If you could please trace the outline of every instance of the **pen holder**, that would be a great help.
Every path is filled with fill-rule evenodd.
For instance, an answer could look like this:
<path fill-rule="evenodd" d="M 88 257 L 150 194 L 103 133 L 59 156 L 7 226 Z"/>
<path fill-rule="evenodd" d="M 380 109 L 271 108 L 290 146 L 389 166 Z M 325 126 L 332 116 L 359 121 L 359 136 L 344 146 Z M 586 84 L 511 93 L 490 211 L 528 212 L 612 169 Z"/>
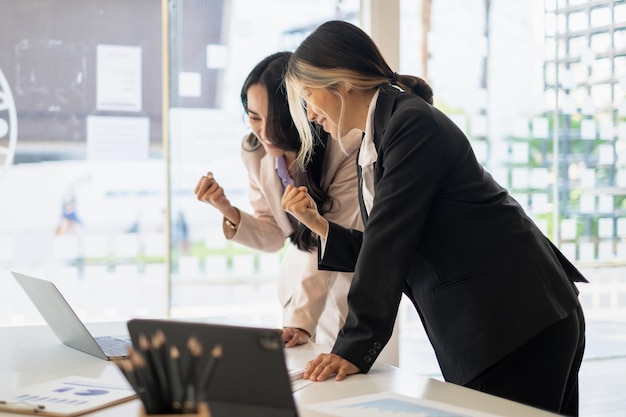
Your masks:
<path fill-rule="evenodd" d="M 203 402 L 198 404 L 197 411 L 196 413 L 183 413 L 161 414 L 147 414 L 143 405 L 140 410 L 139 417 L 211 417 L 210 411 L 207 403 Z"/>

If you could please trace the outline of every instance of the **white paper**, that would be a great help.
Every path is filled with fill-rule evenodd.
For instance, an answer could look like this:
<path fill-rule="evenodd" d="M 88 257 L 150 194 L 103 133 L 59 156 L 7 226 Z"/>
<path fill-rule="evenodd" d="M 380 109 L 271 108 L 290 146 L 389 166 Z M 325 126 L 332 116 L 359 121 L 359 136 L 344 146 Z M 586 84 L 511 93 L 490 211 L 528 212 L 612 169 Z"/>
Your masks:
<path fill-rule="evenodd" d="M 346 417 L 378 417 L 383 416 L 408 417 L 494 417 L 493 414 L 477 411 L 444 403 L 418 398 L 414 398 L 390 392 L 352 397 L 340 400 L 304 405 L 305 408 L 321 412 L 328 415 Z"/>
<path fill-rule="evenodd" d="M 142 111 L 142 73 L 141 48 L 131 46 L 97 45 L 97 109 L 113 111 Z"/>
<path fill-rule="evenodd" d="M 87 158 L 91 160 L 144 160 L 149 158 L 149 119 L 146 117 L 124 117 L 102 116 L 87 116 Z"/>
<path fill-rule="evenodd" d="M 99 379 L 73 376 L 70 376 L 50 381 L 20 388 L 0 397 L 9 404 L 0 405 L 0 411 L 19 411 L 26 412 L 25 407 L 41 406 L 45 407 L 41 414 L 52 413 L 69 416 L 79 415 L 86 412 L 132 399 L 136 397 L 135 391 L 127 384 L 122 382 L 113 383 Z"/>

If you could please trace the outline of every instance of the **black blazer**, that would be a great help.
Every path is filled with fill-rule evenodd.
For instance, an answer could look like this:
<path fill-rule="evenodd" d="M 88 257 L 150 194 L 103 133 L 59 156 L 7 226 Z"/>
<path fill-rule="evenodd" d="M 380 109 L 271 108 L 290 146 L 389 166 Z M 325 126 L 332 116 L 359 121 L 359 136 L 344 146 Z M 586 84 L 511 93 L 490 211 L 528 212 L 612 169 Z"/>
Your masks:
<path fill-rule="evenodd" d="M 331 222 L 323 258 L 319 258 L 319 267 L 323 269 L 355 271 L 348 299 L 349 315 L 332 351 L 367 372 L 391 335 L 402 293 L 406 294 L 415 305 L 434 349 L 444 377 L 448 381 L 459 384 L 467 383 L 545 328 L 568 315 L 578 304 L 576 288 L 572 281 L 587 281 L 540 231 L 515 200 L 479 164 L 466 137 L 449 118 L 417 96 L 402 92 L 390 86 L 382 86 L 374 114 L 374 141 L 379 156 L 375 166 L 375 198 L 369 217 L 364 215 L 365 233 L 345 229 Z"/>

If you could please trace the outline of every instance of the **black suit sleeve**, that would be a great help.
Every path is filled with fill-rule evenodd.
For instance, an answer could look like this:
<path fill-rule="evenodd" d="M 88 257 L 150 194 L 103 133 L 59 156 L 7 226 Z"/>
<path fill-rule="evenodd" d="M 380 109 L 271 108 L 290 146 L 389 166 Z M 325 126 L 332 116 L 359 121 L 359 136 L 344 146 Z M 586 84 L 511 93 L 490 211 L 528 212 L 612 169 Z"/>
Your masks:
<path fill-rule="evenodd" d="M 353 272 L 359 253 L 362 241 L 362 232 L 357 230 L 343 228 L 335 223 L 329 222 L 329 228 L 324 255 L 322 256 L 320 251 L 318 251 L 318 269 L 323 270 L 349 272 Z M 320 242 L 318 242 L 318 247 L 322 247 Z"/>

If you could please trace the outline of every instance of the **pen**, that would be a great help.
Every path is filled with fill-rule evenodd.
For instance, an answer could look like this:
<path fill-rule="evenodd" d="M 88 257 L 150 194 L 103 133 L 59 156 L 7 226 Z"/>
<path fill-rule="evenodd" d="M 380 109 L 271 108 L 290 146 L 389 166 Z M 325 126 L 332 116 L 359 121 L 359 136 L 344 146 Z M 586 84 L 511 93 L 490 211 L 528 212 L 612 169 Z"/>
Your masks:
<path fill-rule="evenodd" d="M 134 367 L 129 359 L 125 359 L 123 360 L 115 360 L 115 363 L 121 371 L 125 377 L 144 405 L 149 402 L 148 395 L 147 391 L 140 385 L 135 376 Z"/>
<path fill-rule="evenodd" d="M 208 394 L 209 389 L 212 376 L 216 367 L 217 362 L 221 357 L 223 353 L 222 346 L 218 344 L 212 349 L 211 354 L 208 361 L 206 365 L 203 369 L 203 372 L 199 379 L 198 386 L 198 401 L 203 401 L 207 400 Z"/>
<path fill-rule="evenodd" d="M 180 352 L 176 346 L 172 346 L 170 349 L 169 361 L 168 362 L 170 381 L 171 395 L 172 407 L 175 409 L 181 409 L 181 405 L 183 400 L 183 393 L 182 380 L 180 372 Z"/>
<path fill-rule="evenodd" d="M 187 346 L 189 353 L 189 357 L 188 370 L 185 376 L 186 395 L 184 403 L 184 411 L 189 412 L 195 410 L 196 406 L 196 399 L 198 387 L 197 386 L 197 370 L 198 362 L 201 357 L 203 351 L 202 346 L 196 337 L 192 336 L 188 340 Z"/>
<path fill-rule="evenodd" d="M 159 329 L 153 336 L 150 352 L 151 363 L 153 364 L 154 378 L 160 388 L 160 392 L 162 397 L 162 404 L 167 405 L 167 409 L 171 407 L 172 400 L 171 397 L 169 372 L 167 368 L 168 358 L 165 344 L 166 340 L 164 333 Z"/>
<path fill-rule="evenodd" d="M 20 412 L 29 411 L 33 413 L 37 413 L 45 410 L 45 405 L 35 404 L 27 402 L 15 402 L 0 400 L 0 411 L 13 411 Z"/>
<path fill-rule="evenodd" d="M 133 374 L 137 381 L 139 388 L 146 392 L 144 405 L 148 414 L 152 414 L 158 412 L 160 403 L 158 394 L 156 391 L 154 382 L 151 377 L 150 372 L 145 359 L 140 353 L 133 349 L 129 349 L 129 358 L 134 370 Z"/>

